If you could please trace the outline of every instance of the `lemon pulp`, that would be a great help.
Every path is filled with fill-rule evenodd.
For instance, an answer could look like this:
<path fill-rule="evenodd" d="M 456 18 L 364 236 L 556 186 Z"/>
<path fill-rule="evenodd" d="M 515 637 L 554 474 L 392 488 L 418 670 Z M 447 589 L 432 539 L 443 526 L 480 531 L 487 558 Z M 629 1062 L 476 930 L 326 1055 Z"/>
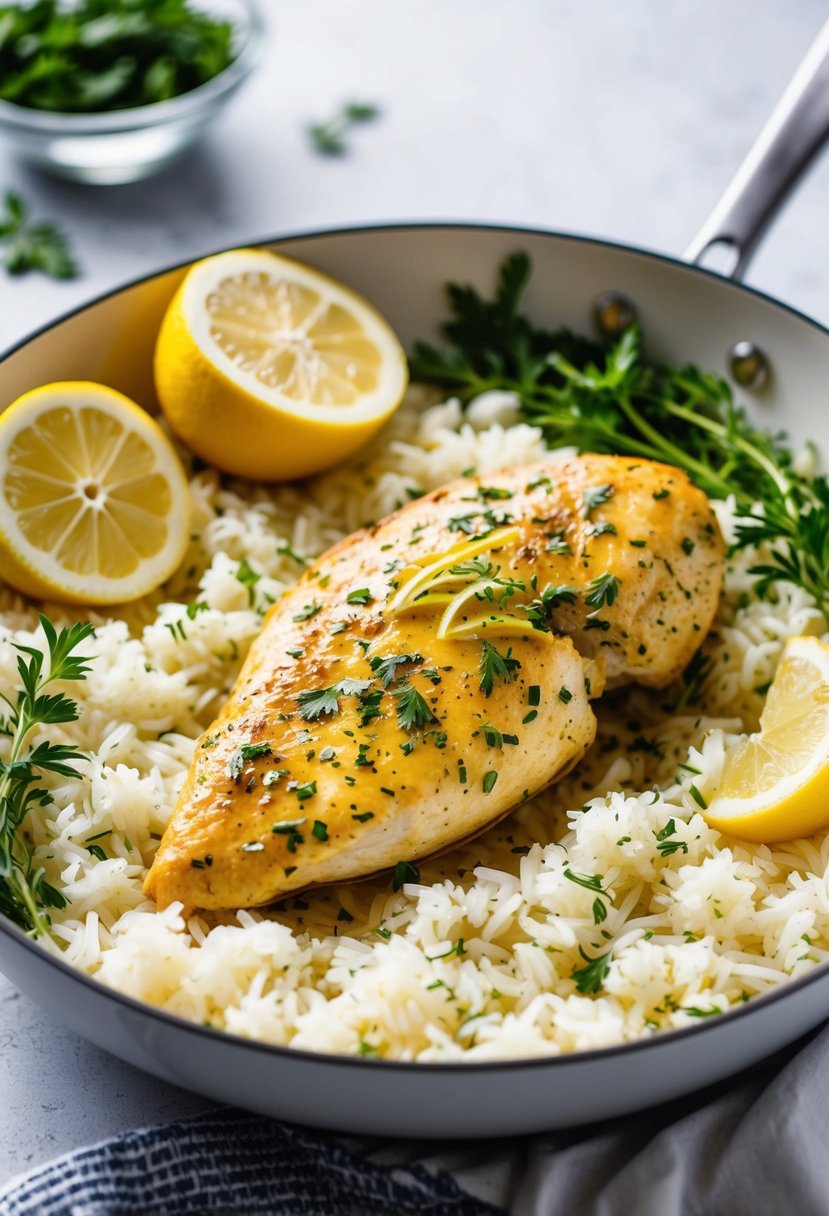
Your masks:
<path fill-rule="evenodd" d="M 0 554 L 4 579 L 27 594 L 76 602 L 114 603 L 146 594 L 170 575 L 182 557 L 188 536 L 189 496 L 184 473 L 169 439 L 142 409 L 115 391 L 89 382 L 51 384 L 22 396 L 0 418 Z"/>
<path fill-rule="evenodd" d="M 167 310 L 156 346 L 155 375 L 159 399 L 174 432 L 200 457 L 224 470 L 252 480 L 277 480 L 305 476 L 342 461 L 372 437 L 401 401 L 408 379 L 405 354 L 389 325 L 361 296 L 314 269 L 265 251 L 236 249 L 193 265 Z"/>
<path fill-rule="evenodd" d="M 791 640 L 784 651 L 760 720 L 760 731 L 746 738 L 726 755 L 720 784 L 704 815 L 709 823 L 719 829 L 747 839 L 770 842 L 808 835 L 829 824 L 829 646 L 817 639 L 804 637 Z"/>

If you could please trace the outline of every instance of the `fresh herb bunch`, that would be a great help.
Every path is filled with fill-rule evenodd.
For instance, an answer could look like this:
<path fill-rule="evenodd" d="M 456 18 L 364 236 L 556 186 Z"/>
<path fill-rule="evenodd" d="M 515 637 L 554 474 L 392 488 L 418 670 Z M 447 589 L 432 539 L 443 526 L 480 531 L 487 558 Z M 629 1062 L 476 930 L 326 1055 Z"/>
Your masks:
<path fill-rule="evenodd" d="M 47 935 L 51 924 L 48 909 L 66 907 L 66 898 L 46 881 L 44 869 L 36 864 L 34 847 L 26 833 L 25 821 L 32 808 L 50 805 L 53 796 L 39 784 L 45 772 L 71 778 L 77 775 L 76 762 L 85 758 L 72 747 L 46 741 L 32 742 L 33 733 L 41 726 L 75 721 L 78 717 L 77 704 L 62 693 L 45 691 L 52 682 L 82 680 L 87 676 L 89 659 L 76 653 L 78 647 L 94 632 L 90 624 L 76 624 L 57 632 L 47 617 L 39 616 L 48 649 L 48 664 L 44 671 L 45 653 L 35 648 L 16 645 L 21 688 L 14 702 L 0 694 L 9 711 L 0 721 L 0 732 L 10 739 L 6 760 L 0 760 L 0 912 L 34 937 Z"/>
<path fill-rule="evenodd" d="M 753 568 L 759 595 L 766 595 L 775 581 L 786 580 L 807 589 L 824 612 L 829 606 L 829 485 L 825 477 L 800 475 L 783 437 L 755 428 L 735 405 L 730 388 L 722 379 L 691 366 L 657 366 L 645 360 L 639 328 L 631 327 L 608 349 L 563 329 L 553 333 L 535 326 L 520 310 L 521 297 L 531 274 L 530 258 L 521 253 L 510 256 L 501 266 L 494 300 L 485 300 L 473 287 L 451 284 L 446 287 L 452 316 L 441 328 L 450 345 L 443 349 L 417 342 L 410 360 L 412 377 L 449 389 L 465 402 L 488 389 L 508 390 L 518 394 L 524 419 L 542 428 L 549 446 L 573 445 L 582 451 L 639 456 L 679 466 L 712 498 L 734 497 L 738 509 L 735 549 L 770 542 L 769 558 Z"/>
<path fill-rule="evenodd" d="M 48 222 L 31 223 L 28 217 L 28 209 L 21 195 L 7 191 L 0 216 L 0 260 L 9 274 L 20 275 L 35 270 L 57 279 L 67 279 L 75 277 L 78 272 L 77 264 L 71 254 L 67 240 L 55 224 Z"/>
<path fill-rule="evenodd" d="M 35 109 L 62 112 L 95 112 L 117 110 L 163 101 L 190 91 L 219 74 L 233 61 L 233 27 L 229 21 L 217 20 L 191 7 L 188 0 L 80 0 L 67 6 L 59 0 L 38 0 L 33 4 L 0 5 L 0 99 Z"/>

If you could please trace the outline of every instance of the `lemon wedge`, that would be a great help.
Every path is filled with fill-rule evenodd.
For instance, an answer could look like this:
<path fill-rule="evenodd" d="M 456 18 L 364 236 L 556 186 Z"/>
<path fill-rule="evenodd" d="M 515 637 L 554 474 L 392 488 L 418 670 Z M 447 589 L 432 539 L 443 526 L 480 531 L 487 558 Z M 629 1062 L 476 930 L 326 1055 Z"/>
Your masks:
<path fill-rule="evenodd" d="M 704 814 L 708 824 L 722 831 L 752 841 L 773 842 L 806 836 L 829 824 L 829 646 L 813 637 L 790 639 L 783 653 L 760 720 L 760 732 L 750 735 L 727 754 L 719 787 Z"/>
<path fill-rule="evenodd" d="M 53 383 L 23 394 L 0 417 L 0 577 L 16 589 L 33 596 L 77 603 L 106 604 L 132 600 L 153 590 L 171 574 L 183 557 L 189 534 L 189 490 L 182 466 L 169 438 L 143 409 L 116 391 L 92 382 Z"/>
<path fill-rule="evenodd" d="M 399 405 L 409 379 L 404 351 L 387 322 L 361 296 L 309 267 L 265 251 L 237 250 L 211 257 L 192 266 L 165 314 L 156 347 L 155 374 L 159 400 L 174 432 L 199 456 L 223 470 L 253 480 L 282 480 L 308 475 L 333 465 L 364 445 Z"/>

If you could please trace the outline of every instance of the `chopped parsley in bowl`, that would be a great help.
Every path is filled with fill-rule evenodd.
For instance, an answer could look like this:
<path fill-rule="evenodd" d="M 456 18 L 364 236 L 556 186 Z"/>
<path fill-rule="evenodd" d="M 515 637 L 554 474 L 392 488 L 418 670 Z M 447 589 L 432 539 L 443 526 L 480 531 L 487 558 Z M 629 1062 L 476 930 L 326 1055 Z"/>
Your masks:
<path fill-rule="evenodd" d="M 33 5 L 0 5 L 0 125 L 21 157 L 58 175 L 101 185 L 137 180 L 161 169 L 201 135 L 211 120 L 243 82 L 259 58 L 264 31 L 253 0 L 80 0 L 66 5 L 57 0 L 39 0 Z"/>

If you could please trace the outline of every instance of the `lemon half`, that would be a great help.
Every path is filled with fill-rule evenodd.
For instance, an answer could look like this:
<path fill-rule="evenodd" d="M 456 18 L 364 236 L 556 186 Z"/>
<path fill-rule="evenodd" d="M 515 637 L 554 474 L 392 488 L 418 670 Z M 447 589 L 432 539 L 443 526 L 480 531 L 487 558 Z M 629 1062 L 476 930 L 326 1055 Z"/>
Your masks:
<path fill-rule="evenodd" d="M 160 402 L 174 432 L 200 457 L 224 470 L 252 480 L 280 480 L 308 475 L 335 464 L 361 447 L 399 405 L 409 379 L 405 354 L 389 324 L 361 296 L 313 269 L 267 251 L 237 250 L 209 258 L 192 266 L 165 314 L 156 348 L 155 377 Z"/>
<path fill-rule="evenodd" d="M 745 739 L 726 755 L 720 786 L 704 814 L 708 823 L 717 829 L 754 842 L 775 842 L 809 835 L 829 824 L 829 646 L 812 636 L 789 640 L 781 659 L 760 720 L 760 731 Z"/>
<path fill-rule="evenodd" d="M 188 484 L 172 442 L 144 410 L 117 391 L 89 382 L 52 383 L 24 394 L 0 415 L 0 579 L 34 597 L 93 604 L 118 603 L 138 598 L 161 584 L 181 562 L 188 540 L 190 505 Z"/>

